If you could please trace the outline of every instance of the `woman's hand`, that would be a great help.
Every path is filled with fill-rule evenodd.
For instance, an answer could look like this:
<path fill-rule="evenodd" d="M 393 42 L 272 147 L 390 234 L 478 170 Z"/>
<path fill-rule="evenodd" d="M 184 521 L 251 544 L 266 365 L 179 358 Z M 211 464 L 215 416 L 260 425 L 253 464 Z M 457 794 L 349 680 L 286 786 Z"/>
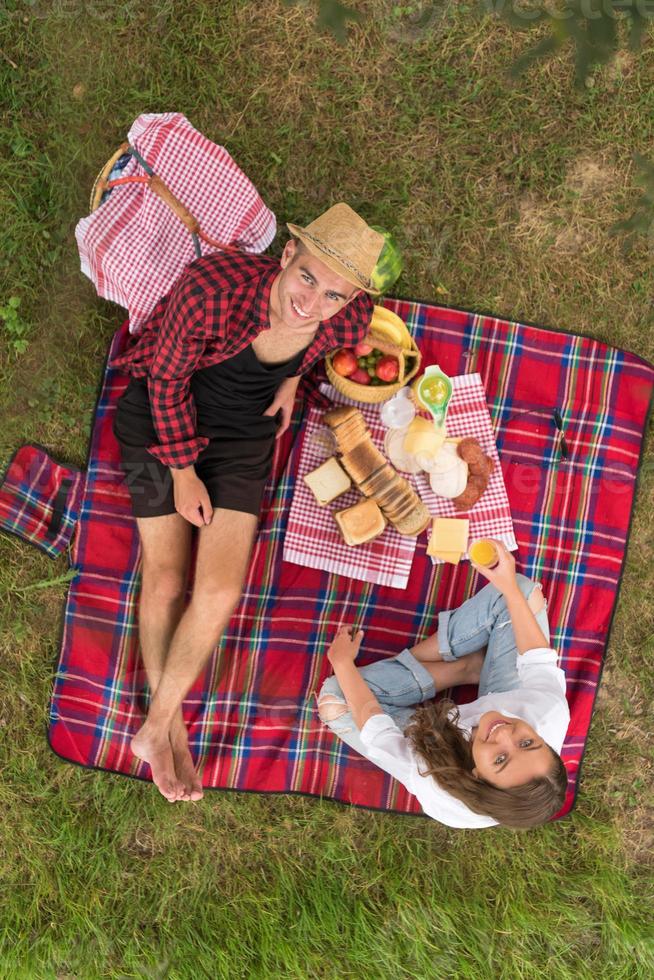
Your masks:
<path fill-rule="evenodd" d="M 362 630 L 357 631 L 352 635 L 353 631 L 352 627 L 341 627 L 326 653 L 329 661 L 334 668 L 340 665 L 354 662 L 358 653 L 364 634 Z"/>
<path fill-rule="evenodd" d="M 172 469 L 175 508 L 178 513 L 193 525 L 199 527 L 210 524 L 213 516 L 213 507 L 205 485 L 195 472 L 194 465 L 181 469 Z"/>
<path fill-rule="evenodd" d="M 487 568 L 473 563 L 474 568 L 501 592 L 505 595 L 518 589 L 515 566 L 515 558 L 502 542 L 492 539 L 498 553 L 498 563 L 492 568 Z"/>

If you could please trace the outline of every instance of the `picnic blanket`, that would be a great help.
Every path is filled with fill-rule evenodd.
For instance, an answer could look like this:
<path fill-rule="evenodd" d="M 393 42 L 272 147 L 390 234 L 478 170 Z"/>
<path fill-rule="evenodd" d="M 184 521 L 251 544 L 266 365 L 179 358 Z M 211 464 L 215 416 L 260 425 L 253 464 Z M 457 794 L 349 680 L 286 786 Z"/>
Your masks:
<path fill-rule="evenodd" d="M 188 263 L 196 257 L 190 233 L 164 202 L 142 184 L 134 183 L 116 187 L 96 210 L 79 221 L 75 230 L 82 270 L 94 283 L 99 295 L 128 309 L 131 333 L 138 330 L 160 298 L 168 293 Z M 265 205 L 256 188 L 236 163 L 225 148 L 214 143 L 194 128 L 182 113 L 143 113 L 134 122 L 128 133 L 128 141 L 173 193 L 200 223 L 202 230 L 212 239 L 231 244 L 247 252 L 262 252 L 271 244 L 276 232 L 276 217 Z M 130 156 L 120 173 L 121 177 L 144 176 L 146 171 L 136 157 Z M 211 245 L 201 241 L 202 255 L 218 251 Z"/>
<path fill-rule="evenodd" d="M 542 582 L 548 599 L 553 640 L 567 675 L 572 720 L 562 753 L 570 776 L 564 815 L 572 806 L 624 562 L 637 475 L 654 380 L 654 368 L 641 359 L 588 338 L 425 303 L 390 300 L 386 304 L 407 321 L 428 363 L 437 361 L 449 375 L 479 373 L 485 387 L 516 531 L 519 569 Z M 192 750 L 201 767 L 205 787 L 317 795 L 364 806 L 407 813 L 420 812 L 415 799 L 393 779 L 342 744 L 318 721 L 313 694 L 330 671 L 324 650 L 341 624 L 356 621 L 366 630 L 361 663 L 388 656 L 434 631 L 437 610 L 455 607 L 483 584 L 469 565 L 433 565 L 425 552 L 425 536 L 417 543 L 408 587 L 402 591 L 282 561 L 282 549 L 296 476 L 294 466 L 304 413 L 321 397 L 307 384 L 292 426 L 278 446 L 243 598 L 212 660 L 183 706 Z M 110 429 L 116 402 L 127 380 L 109 369 L 105 374 L 93 429 L 83 501 L 70 559 L 79 573 L 70 586 L 50 712 L 49 741 L 56 754 L 72 762 L 148 779 L 150 769 L 131 755 L 128 742 L 141 724 L 146 685 L 137 655 L 138 539 L 118 466 L 118 449 Z M 112 354 L 119 352 L 127 335 L 126 324 L 113 339 Z M 476 696 L 473 687 L 455 690 L 458 701 Z M 562 431 L 552 419 L 560 412 Z"/>

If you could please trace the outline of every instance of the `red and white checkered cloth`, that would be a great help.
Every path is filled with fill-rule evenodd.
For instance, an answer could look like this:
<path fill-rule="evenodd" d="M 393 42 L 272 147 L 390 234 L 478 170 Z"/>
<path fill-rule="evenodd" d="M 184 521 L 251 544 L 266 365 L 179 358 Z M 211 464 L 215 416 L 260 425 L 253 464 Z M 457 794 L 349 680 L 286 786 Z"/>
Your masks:
<path fill-rule="evenodd" d="M 165 203 L 143 184 L 127 184 L 113 189 L 107 199 L 91 214 L 78 222 L 75 232 L 81 260 L 81 269 L 94 283 L 100 296 L 118 303 L 129 311 L 131 333 L 139 329 L 158 300 L 170 290 L 186 266 L 195 256 L 191 234 Z M 200 223 L 201 229 L 213 239 L 235 245 L 247 252 L 262 252 L 272 241 L 276 232 L 276 217 L 266 206 L 254 186 L 223 147 L 213 143 L 194 128 L 182 113 L 144 114 L 136 119 L 128 134 L 128 140 Z M 144 170 L 133 156 L 120 176 L 144 175 Z M 201 241 L 202 252 L 206 255 L 219 250 Z"/>
<path fill-rule="evenodd" d="M 400 589 L 407 587 L 417 539 L 402 536 L 390 525 L 375 541 L 352 547 L 345 545 L 331 512 L 343 509 L 362 499 L 355 487 L 329 505 L 320 507 L 302 478 L 325 460 L 326 455 L 314 442 L 315 434 L 326 429 L 322 421 L 323 411 L 312 406 L 308 412 L 295 478 L 295 486 L 284 543 L 283 560 L 307 567 L 321 569 L 359 580 Z M 433 516 L 469 518 L 469 539 L 491 537 L 499 539 L 511 550 L 517 549 L 509 505 L 482 382 L 479 374 L 452 377 L 453 392 L 447 416 L 447 429 L 450 436 L 475 436 L 484 451 L 495 460 L 495 468 L 484 495 L 465 516 L 448 500 L 436 496 L 430 489 L 428 476 L 403 474 L 413 485 Z M 321 385 L 321 391 L 335 403 L 355 405 L 362 413 L 376 445 L 383 453 L 386 430 L 380 420 L 379 407 L 353 402 L 328 385 Z M 420 536 L 422 548 L 426 546 L 426 534 Z"/>
<path fill-rule="evenodd" d="M 467 517 L 469 521 L 469 542 L 481 538 L 493 538 L 502 541 L 509 550 L 517 550 L 510 508 L 481 376 L 475 373 L 452 377 L 453 394 L 448 409 L 446 423 L 447 435 L 454 437 L 473 436 L 478 440 L 484 452 L 494 460 L 495 466 L 483 495 L 470 511 L 464 514 L 456 509 L 451 501 L 432 493 L 428 474 L 421 473 L 410 478 L 432 515 L 440 517 Z M 431 559 L 436 563 L 441 563 L 442 559 Z"/>
<path fill-rule="evenodd" d="M 332 515 L 332 511 L 341 510 L 362 500 L 362 494 L 354 487 L 327 506 L 320 506 L 302 477 L 324 463 L 327 453 L 317 450 L 312 441 L 315 433 L 327 430 L 322 420 L 324 410 L 311 406 L 306 420 L 296 477 L 295 486 L 284 543 L 283 560 L 307 567 L 321 569 L 359 580 L 401 589 L 406 589 L 417 539 L 402 536 L 389 524 L 380 537 L 371 542 L 353 547 L 346 545 Z M 321 390 L 334 404 L 354 404 L 361 412 L 371 433 L 374 443 L 383 451 L 383 439 L 386 431 L 380 420 L 378 407 L 353 402 L 328 385 L 321 385 Z"/>

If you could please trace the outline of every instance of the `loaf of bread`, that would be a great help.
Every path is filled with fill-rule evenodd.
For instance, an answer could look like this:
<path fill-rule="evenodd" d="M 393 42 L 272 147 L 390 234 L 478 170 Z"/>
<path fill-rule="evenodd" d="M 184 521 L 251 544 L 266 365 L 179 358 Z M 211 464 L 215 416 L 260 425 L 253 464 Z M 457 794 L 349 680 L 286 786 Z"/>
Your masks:
<path fill-rule="evenodd" d="M 340 465 L 335 457 L 331 457 L 317 468 L 304 476 L 304 481 L 311 490 L 320 506 L 325 506 L 351 488 L 351 481 Z"/>
<path fill-rule="evenodd" d="M 335 436 L 339 450 L 343 453 L 347 453 L 354 449 L 358 444 L 369 438 L 369 433 L 364 419 L 360 411 L 352 407 L 344 406 L 326 412 L 323 419 L 333 432 Z"/>
<path fill-rule="evenodd" d="M 375 500 L 390 523 L 403 535 L 416 536 L 430 524 L 430 514 L 423 502 L 408 482 L 400 476 L 374 444 L 361 413 L 355 408 L 341 407 L 325 413 L 324 420 L 334 433 L 338 447 L 342 454 L 340 462 L 355 484 L 370 501 Z"/>
<path fill-rule="evenodd" d="M 373 499 L 364 499 L 355 505 L 346 509 L 334 513 L 334 517 L 347 545 L 354 546 L 372 541 L 382 533 L 386 526 L 386 521 L 381 511 Z"/>
<path fill-rule="evenodd" d="M 389 468 L 390 472 L 394 472 L 384 456 L 376 447 L 368 437 L 348 452 L 342 453 L 341 464 L 352 479 L 358 485 L 385 466 Z"/>

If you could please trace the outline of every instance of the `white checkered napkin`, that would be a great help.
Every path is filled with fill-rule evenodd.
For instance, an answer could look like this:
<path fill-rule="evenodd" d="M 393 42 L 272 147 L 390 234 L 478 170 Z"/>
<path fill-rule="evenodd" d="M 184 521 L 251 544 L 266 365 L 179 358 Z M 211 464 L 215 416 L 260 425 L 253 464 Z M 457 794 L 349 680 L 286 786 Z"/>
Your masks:
<path fill-rule="evenodd" d="M 129 184 L 114 188 L 106 202 L 76 225 L 76 234 L 82 270 L 95 284 L 98 294 L 126 308 L 130 316 L 130 329 L 133 333 L 142 325 L 159 299 L 168 293 L 195 254 L 190 232 L 161 200 L 143 184 Z M 173 193 L 198 220 L 203 231 L 213 239 L 235 244 L 246 252 L 262 252 L 274 238 L 276 227 L 275 216 L 265 205 L 254 186 L 223 147 L 215 144 L 198 132 L 181 113 L 143 114 L 137 118 L 129 132 L 128 139 Z M 123 176 L 142 175 L 145 171 L 132 157 L 123 172 Z M 214 253 L 217 249 L 201 241 L 202 255 Z"/>
<path fill-rule="evenodd" d="M 283 551 L 283 560 L 308 567 L 324 570 L 371 583 L 403 589 L 407 586 L 417 539 L 401 536 L 391 525 L 373 542 L 352 547 L 345 544 L 332 515 L 333 511 L 341 510 L 358 502 L 363 497 L 355 487 L 326 506 L 320 507 L 302 477 L 323 463 L 326 457 L 313 447 L 311 438 L 317 431 L 326 429 L 322 421 L 323 411 L 311 407 L 305 426 Z M 360 410 L 365 419 L 375 444 L 383 451 L 384 428 L 380 423 L 378 406 L 363 405 L 350 401 L 328 385 L 321 385 L 321 390 L 336 404 L 353 404 Z"/>
<path fill-rule="evenodd" d="M 484 494 L 469 512 L 458 511 L 450 500 L 438 496 L 431 490 L 428 473 L 409 477 L 433 516 L 446 517 L 467 517 L 469 521 L 469 541 L 488 537 L 497 539 L 504 543 L 509 550 L 517 550 L 509 502 L 504 482 L 484 389 L 480 374 L 475 374 L 451 377 L 453 392 L 447 415 L 446 425 L 448 436 L 473 436 L 478 440 L 484 452 L 494 460 L 495 466 Z M 435 563 L 442 563 L 442 559 L 431 559 Z"/>

